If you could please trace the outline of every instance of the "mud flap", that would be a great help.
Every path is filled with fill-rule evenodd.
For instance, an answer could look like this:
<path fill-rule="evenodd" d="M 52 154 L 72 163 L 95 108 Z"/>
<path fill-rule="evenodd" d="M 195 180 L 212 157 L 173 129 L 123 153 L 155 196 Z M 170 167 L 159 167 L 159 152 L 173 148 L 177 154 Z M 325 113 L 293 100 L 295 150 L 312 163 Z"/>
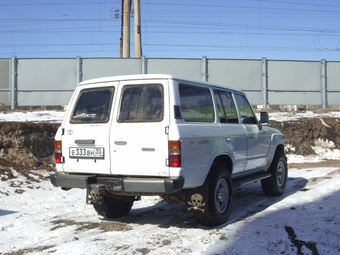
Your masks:
<path fill-rule="evenodd" d="M 99 185 L 93 184 L 92 185 L 88 185 L 86 195 L 86 203 L 89 204 L 100 203 L 101 199 L 102 196 L 101 191 L 102 190 L 104 186 L 103 185 Z"/>
<path fill-rule="evenodd" d="M 207 209 L 208 204 L 209 186 L 209 178 L 207 178 L 202 186 L 193 189 L 189 189 L 185 190 L 185 201 L 186 209 L 189 211 L 195 212 L 200 212 L 204 213 Z"/>

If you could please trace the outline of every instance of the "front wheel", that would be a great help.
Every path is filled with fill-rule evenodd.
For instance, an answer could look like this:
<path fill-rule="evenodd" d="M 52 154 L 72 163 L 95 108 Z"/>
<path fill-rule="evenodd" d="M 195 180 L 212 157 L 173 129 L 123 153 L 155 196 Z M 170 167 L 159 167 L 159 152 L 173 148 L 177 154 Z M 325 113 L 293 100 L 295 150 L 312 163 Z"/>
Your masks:
<path fill-rule="evenodd" d="M 261 183 L 262 189 L 265 194 L 269 196 L 279 196 L 283 194 L 285 190 L 287 183 L 287 178 L 288 172 L 287 161 L 284 153 L 280 150 L 275 153 L 275 154 L 274 158 L 269 169 L 270 174 L 271 172 L 271 177 L 261 180 Z"/>
<path fill-rule="evenodd" d="M 209 226 L 216 226 L 226 222 L 228 219 L 230 214 L 232 201 L 232 194 L 233 190 L 232 185 L 232 181 L 227 167 L 221 164 L 215 163 L 211 168 L 209 180 L 209 185 L 208 204 L 207 209 L 203 212 L 196 212 L 196 221 L 202 225 Z"/>

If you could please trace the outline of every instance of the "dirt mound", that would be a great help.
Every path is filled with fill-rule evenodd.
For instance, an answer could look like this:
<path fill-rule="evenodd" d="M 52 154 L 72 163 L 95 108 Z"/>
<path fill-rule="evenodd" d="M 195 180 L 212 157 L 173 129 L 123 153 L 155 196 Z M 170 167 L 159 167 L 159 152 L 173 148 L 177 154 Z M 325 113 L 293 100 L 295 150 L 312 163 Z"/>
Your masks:
<path fill-rule="evenodd" d="M 0 122 L 0 174 L 10 168 L 13 168 L 17 170 L 40 169 L 52 170 L 54 167 L 54 160 L 53 156 L 54 148 L 54 136 L 60 124 L 45 123 L 19 122 Z"/>
<path fill-rule="evenodd" d="M 312 155 L 316 153 L 314 148 L 318 145 L 321 146 L 325 146 L 330 149 L 340 149 L 340 124 L 338 119 L 334 118 L 328 118 L 318 119 L 319 118 L 312 119 L 308 118 L 294 121 L 279 122 L 275 121 L 270 121 L 269 126 L 279 129 L 285 136 L 286 152 L 287 154 L 306 155 Z"/>
<path fill-rule="evenodd" d="M 6 172 L 10 169 L 14 169 L 21 172 L 36 169 L 42 169 L 50 171 L 54 170 L 54 159 L 53 155 L 54 149 L 54 136 L 60 124 L 50 123 L 16 122 L 2 122 L 0 125 L 0 175 Z M 270 121 L 269 126 L 276 128 L 282 131 L 285 135 L 286 151 L 287 154 L 305 155 L 311 155 L 315 154 L 315 146 L 319 143 L 324 143 L 323 146 L 327 146 L 331 149 L 340 149 L 340 124 L 338 120 L 334 118 L 326 118 L 320 119 L 316 118 L 314 119 L 302 119 L 295 121 L 288 121 L 284 122 Z"/>

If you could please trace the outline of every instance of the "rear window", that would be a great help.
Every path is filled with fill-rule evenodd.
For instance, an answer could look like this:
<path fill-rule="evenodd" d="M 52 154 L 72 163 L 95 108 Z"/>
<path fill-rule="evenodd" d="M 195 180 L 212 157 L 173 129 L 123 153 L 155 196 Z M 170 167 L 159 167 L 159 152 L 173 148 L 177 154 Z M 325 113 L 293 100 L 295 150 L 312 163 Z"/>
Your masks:
<path fill-rule="evenodd" d="M 105 123 L 109 121 L 109 116 L 111 108 L 112 100 L 114 93 L 114 87 L 108 87 L 106 88 L 86 89 L 80 92 L 71 118 L 70 122 L 75 124 L 80 123 Z"/>
<path fill-rule="evenodd" d="M 213 103 L 211 94 L 209 89 L 207 88 L 192 85 L 180 84 L 179 87 L 179 91 L 180 97 L 182 118 L 187 122 L 215 122 L 215 117 Z"/>
<path fill-rule="evenodd" d="M 122 89 L 122 93 L 121 102 L 118 120 L 119 123 L 146 122 L 159 122 L 163 120 L 164 105 L 163 102 L 164 95 L 163 94 L 163 86 L 160 84 L 141 84 L 137 85 L 125 85 Z"/>

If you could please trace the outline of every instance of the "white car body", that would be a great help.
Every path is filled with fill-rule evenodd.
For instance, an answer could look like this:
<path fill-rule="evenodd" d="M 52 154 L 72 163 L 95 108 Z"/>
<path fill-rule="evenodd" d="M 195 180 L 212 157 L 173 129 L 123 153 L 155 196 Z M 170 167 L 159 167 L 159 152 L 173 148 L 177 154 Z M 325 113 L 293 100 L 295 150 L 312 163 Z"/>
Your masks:
<path fill-rule="evenodd" d="M 168 75 L 131 75 L 102 78 L 81 82 L 77 87 L 70 101 L 68 109 L 55 137 L 56 143 L 56 167 L 57 173 L 51 176 L 51 180 L 54 185 L 66 188 L 85 188 L 101 186 L 100 190 L 116 195 L 136 195 L 171 194 L 201 187 L 205 183 L 214 162 L 225 163 L 230 169 L 230 176 L 234 181 L 252 175 L 265 173 L 271 165 L 276 149 L 284 144 L 284 137 L 280 131 L 265 126 L 260 122 L 252 109 L 243 92 L 229 87 Z M 170 140 L 179 143 L 179 147 L 170 148 Z M 268 119 L 267 115 L 263 114 L 265 123 Z M 85 108 L 92 108 L 91 111 L 86 112 Z"/>

